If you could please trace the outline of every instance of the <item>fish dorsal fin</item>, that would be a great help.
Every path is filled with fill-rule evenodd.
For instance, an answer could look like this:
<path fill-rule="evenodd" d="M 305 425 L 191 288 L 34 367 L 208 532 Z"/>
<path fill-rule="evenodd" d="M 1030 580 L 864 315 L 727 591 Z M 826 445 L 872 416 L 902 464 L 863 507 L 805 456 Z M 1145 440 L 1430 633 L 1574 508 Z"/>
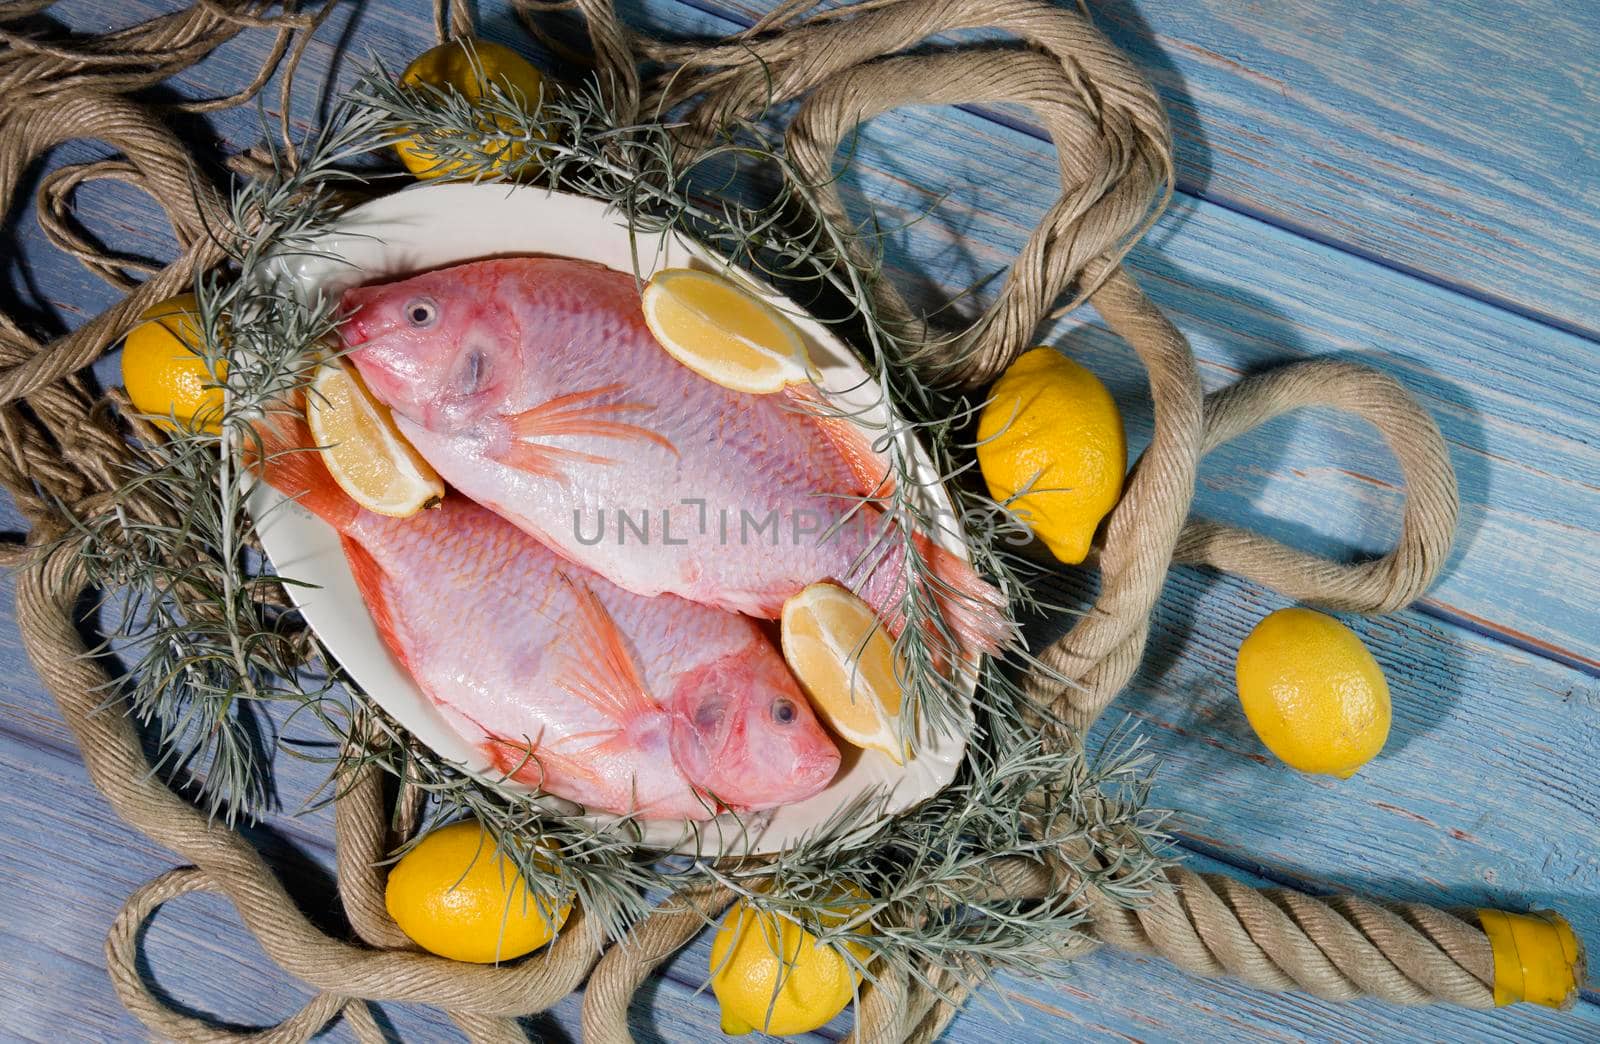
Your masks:
<path fill-rule="evenodd" d="M 569 480 L 568 466 L 578 464 L 608 465 L 618 462 L 614 457 L 544 444 L 541 439 L 559 436 L 583 436 L 654 444 L 678 456 L 678 450 L 670 440 L 651 428 L 618 418 L 622 416 L 653 410 L 653 405 L 640 402 L 597 403 L 592 400 L 620 391 L 622 384 L 614 384 L 558 396 L 507 419 L 509 440 L 496 457 L 501 463 L 540 476 L 564 482 Z"/>
<path fill-rule="evenodd" d="M 571 638 L 573 645 L 569 660 L 558 682 L 562 688 L 592 706 L 620 726 L 626 726 L 640 717 L 660 710 L 660 704 L 648 691 L 637 663 L 614 619 L 587 583 L 562 572 L 561 577 L 573 592 L 575 605 Z"/>

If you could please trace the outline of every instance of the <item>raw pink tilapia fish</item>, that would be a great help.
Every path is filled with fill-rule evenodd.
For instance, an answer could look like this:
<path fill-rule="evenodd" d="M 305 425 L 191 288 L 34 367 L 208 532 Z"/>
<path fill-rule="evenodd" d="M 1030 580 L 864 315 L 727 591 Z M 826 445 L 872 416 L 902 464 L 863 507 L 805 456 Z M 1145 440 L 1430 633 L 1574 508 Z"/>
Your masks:
<path fill-rule="evenodd" d="M 814 390 L 754 396 L 727 389 L 685 368 L 658 345 L 645 323 L 634 277 L 596 264 L 562 258 L 530 257 L 474 262 L 345 293 L 341 335 L 372 391 L 393 409 L 400 430 L 448 482 L 562 554 L 641 596 L 671 595 L 757 617 L 776 618 L 787 598 L 815 581 L 832 580 L 857 591 L 897 633 L 907 577 L 906 546 L 880 509 L 860 499 L 886 489 L 886 466 L 852 423 L 818 413 Z M 934 579 L 946 621 L 965 650 L 994 649 L 1011 634 L 998 593 L 958 558 L 919 536 L 917 546 Z"/>
<path fill-rule="evenodd" d="M 459 734 L 480 745 L 500 769 L 522 781 L 595 810 L 653 818 L 707 819 L 723 807 L 750 812 L 797 802 L 822 790 L 837 772 L 840 757 L 772 643 L 748 618 L 675 597 L 641 598 L 563 559 L 493 513 L 453 493 L 438 507 L 401 520 L 363 511 L 338 488 L 315 452 L 281 452 L 283 447 L 313 445 L 302 425 L 295 441 L 275 440 L 266 479 L 339 530 L 350 566 L 384 641 Z"/>

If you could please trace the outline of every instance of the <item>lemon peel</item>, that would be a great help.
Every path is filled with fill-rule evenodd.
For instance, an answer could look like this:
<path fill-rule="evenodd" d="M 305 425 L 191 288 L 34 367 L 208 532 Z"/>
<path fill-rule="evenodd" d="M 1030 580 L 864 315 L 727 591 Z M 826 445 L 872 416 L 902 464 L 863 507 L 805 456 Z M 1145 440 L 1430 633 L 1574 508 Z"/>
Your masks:
<path fill-rule="evenodd" d="M 828 1023 L 852 1001 L 861 978 L 834 943 L 822 943 L 813 933 L 778 914 L 760 911 L 742 899 L 727 912 L 713 941 L 710 960 L 712 990 L 720 1005 L 723 1033 L 737 1035 L 759 1030 L 781 1036 L 810 1032 Z M 870 959 L 870 950 L 860 943 L 841 944 L 863 965 Z M 835 908 L 824 921 L 832 926 L 854 915 L 852 911 Z M 855 896 L 865 906 L 867 899 L 856 887 L 841 887 L 834 897 Z M 864 926 L 855 931 L 870 935 L 871 927 Z"/>
<path fill-rule="evenodd" d="M 1021 355 L 995 383 L 978 421 L 976 456 L 990 494 L 1019 516 L 1057 559 L 1070 565 L 1083 562 L 1099 524 L 1120 499 L 1126 466 L 1126 440 L 1121 416 L 1110 393 L 1093 373 L 1051 348 L 1041 346 Z"/>
<path fill-rule="evenodd" d="M 497 849 L 493 838 L 475 821 L 467 820 L 433 830 L 404 855 L 390 871 L 385 892 L 386 909 L 406 935 L 425 950 L 460 962 L 491 963 L 518 958 L 551 942 L 572 911 L 571 898 L 557 904 L 533 894 L 513 861 Z"/>
<path fill-rule="evenodd" d="M 1274 755 L 1298 771 L 1348 778 L 1380 752 L 1390 731 L 1392 710 L 1389 691 L 1383 672 L 1357 634 L 1335 618 L 1303 607 L 1278 610 L 1262 619 L 1240 646 L 1236 659 L 1236 683 L 1241 704 L 1256 734 Z"/>
<path fill-rule="evenodd" d="M 170 429 L 176 425 L 214 433 L 220 431 L 220 421 L 224 405 L 224 391 L 221 385 L 227 374 L 226 360 L 219 361 L 214 376 L 201 352 L 202 338 L 196 297 L 190 292 L 164 300 L 147 309 L 125 339 L 121 361 L 123 380 L 130 402 L 140 412 L 155 417 L 158 425 Z"/>
<path fill-rule="evenodd" d="M 406 67 L 399 79 L 401 87 L 424 86 L 453 89 L 472 102 L 488 93 L 490 82 L 518 104 L 533 107 L 540 103 L 545 82 L 541 73 L 513 49 L 488 41 L 455 39 L 423 52 Z M 491 134 L 517 129 L 506 115 L 495 115 L 478 124 L 485 131 L 484 151 L 492 158 L 483 170 L 458 161 L 444 161 L 427 142 L 426 130 L 395 143 L 394 147 L 404 167 L 419 179 L 469 180 L 510 167 L 513 172 L 526 162 L 525 149 L 521 142 L 491 140 Z"/>

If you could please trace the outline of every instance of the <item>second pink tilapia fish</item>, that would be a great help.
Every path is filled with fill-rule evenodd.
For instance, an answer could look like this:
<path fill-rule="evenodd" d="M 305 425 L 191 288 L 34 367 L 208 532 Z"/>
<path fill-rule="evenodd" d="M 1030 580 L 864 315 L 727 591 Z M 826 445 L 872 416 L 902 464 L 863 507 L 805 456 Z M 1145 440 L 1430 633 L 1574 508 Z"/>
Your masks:
<path fill-rule="evenodd" d="M 392 408 L 402 432 L 447 481 L 563 554 L 639 595 L 669 594 L 754 616 L 774 619 L 787 598 L 816 581 L 831 580 L 856 590 L 898 632 L 908 571 L 907 546 L 878 507 L 858 503 L 884 482 L 885 467 L 850 423 L 808 412 L 804 394 L 752 395 L 731 391 L 689 370 L 660 348 L 645 323 L 634 277 L 596 264 L 561 258 L 531 257 L 474 262 L 345 293 L 341 335 L 372 391 Z M 968 650 L 996 648 L 1011 634 L 998 593 L 958 558 L 919 537 L 917 554 L 958 641 Z"/>
<path fill-rule="evenodd" d="M 674 597 L 642 598 L 563 560 L 499 516 L 453 493 L 438 507 L 401 520 L 363 511 L 338 488 L 313 450 L 272 455 L 266 480 L 339 530 L 350 566 L 386 645 L 460 735 L 480 746 L 501 771 L 550 793 L 598 810 L 657 818 L 707 819 L 722 807 L 753 811 L 798 802 L 827 786 L 841 759 L 771 641 L 747 618 Z M 311 445 L 303 426 L 296 441 L 273 439 L 271 448 Z"/>

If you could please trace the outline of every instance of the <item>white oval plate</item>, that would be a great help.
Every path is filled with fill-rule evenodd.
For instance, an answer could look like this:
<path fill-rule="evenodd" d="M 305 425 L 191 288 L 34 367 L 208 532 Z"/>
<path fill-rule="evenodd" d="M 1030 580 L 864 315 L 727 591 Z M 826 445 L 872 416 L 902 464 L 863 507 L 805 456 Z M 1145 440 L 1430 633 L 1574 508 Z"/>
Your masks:
<path fill-rule="evenodd" d="M 630 239 L 624 220 L 596 200 L 538 189 L 487 185 L 422 185 L 355 208 L 306 253 L 278 259 L 279 272 L 307 299 L 336 295 L 354 285 L 489 256 L 539 253 L 587 259 L 624 271 L 635 268 Z M 351 677 L 390 715 L 436 753 L 482 779 L 516 791 L 528 788 L 501 778 L 478 747 L 457 733 L 383 644 L 354 582 L 334 530 L 268 487 L 258 486 L 250 501 L 263 546 L 281 575 L 318 583 L 316 588 L 288 588 L 309 624 Z M 904 768 L 882 754 L 840 745 L 844 758 L 840 773 L 825 790 L 804 801 L 762 814 L 721 817 L 696 829 L 678 820 L 640 822 L 646 844 L 713 855 L 777 853 L 811 832 L 849 802 L 876 788 L 887 792 L 886 815 L 905 810 L 949 784 L 965 752 L 966 731 L 937 736 Z M 853 389 L 833 397 L 847 409 L 861 410 L 861 426 L 879 436 L 887 416 L 857 358 L 824 326 L 789 300 L 747 279 L 745 284 L 794 318 L 827 389 Z M 681 266 L 711 267 L 697 246 L 650 237 L 639 239 L 639 265 L 646 278 L 658 268 Z M 924 450 L 907 434 L 907 447 L 920 471 L 921 489 L 934 518 L 950 518 L 950 503 Z M 944 531 L 933 535 L 951 552 L 967 557 L 959 540 Z M 572 812 L 579 807 L 547 796 L 551 808 Z"/>

